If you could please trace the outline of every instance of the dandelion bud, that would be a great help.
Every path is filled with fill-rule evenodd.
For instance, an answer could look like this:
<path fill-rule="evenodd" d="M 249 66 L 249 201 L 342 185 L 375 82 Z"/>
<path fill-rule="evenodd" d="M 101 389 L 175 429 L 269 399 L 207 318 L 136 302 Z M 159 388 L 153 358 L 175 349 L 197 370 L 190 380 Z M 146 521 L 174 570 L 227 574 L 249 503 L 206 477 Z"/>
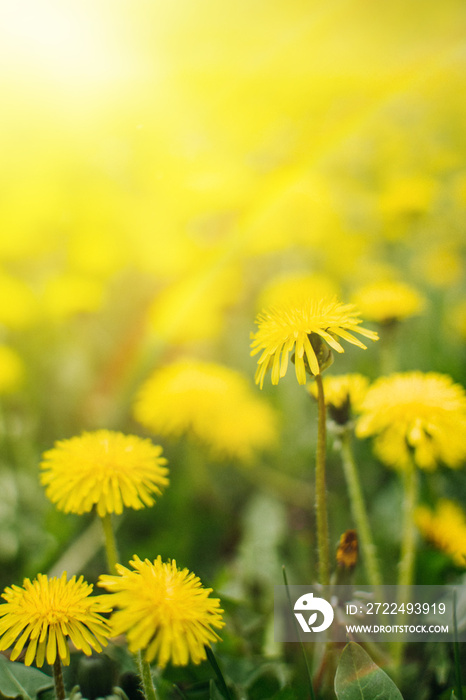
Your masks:
<path fill-rule="evenodd" d="M 356 530 L 347 530 L 341 535 L 336 555 L 337 566 L 351 571 L 356 566 L 358 559 L 358 538 Z"/>

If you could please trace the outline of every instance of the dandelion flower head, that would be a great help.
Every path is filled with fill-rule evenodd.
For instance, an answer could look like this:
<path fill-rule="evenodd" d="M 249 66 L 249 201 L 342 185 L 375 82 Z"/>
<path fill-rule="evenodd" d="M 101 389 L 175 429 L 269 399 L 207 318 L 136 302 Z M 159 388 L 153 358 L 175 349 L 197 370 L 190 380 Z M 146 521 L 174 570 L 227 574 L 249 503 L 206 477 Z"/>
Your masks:
<path fill-rule="evenodd" d="M 0 650 L 5 650 L 14 645 L 11 655 L 13 661 L 20 655 L 25 645 L 29 642 L 24 661 L 28 667 L 35 659 L 37 666 L 41 667 L 46 659 L 48 664 L 53 664 L 58 656 L 66 666 L 70 663 L 68 639 L 88 656 L 94 651 L 100 652 L 107 643 L 109 632 L 109 623 L 101 614 L 112 611 L 104 596 L 90 596 L 94 587 L 84 581 L 82 575 L 78 580 L 74 575 L 68 582 L 64 572 L 61 577 L 48 579 L 46 575 L 40 574 L 32 581 L 25 579 L 22 587 L 14 585 L 5 589 L 2 595 L 7 603 L 0 605 Z"/>
<path fill-rule="evenodd" d="M 431 470 L 441 463 L 453 468 L 461 466 L 466 459 L 466 444 L 464 438 L 466 431 L 466 392 L 448 376 L 436 373 L 424 373 L 416 371 L 395 374 L 377 380 L 369 389 L 361 409 L 361 414 L 356 426 L 356 434 L 361 438 L 375 435 L 375 450 L 379 458 L 388 466 L 404 469 L 413 462 L 422 469 Z"/>
<path fill-rule="evenodd" d="M 358 413 L 365 397 L 369 386 L 369 379 L 361 374 L 355 373 L 340 375 L 325 375 L 323 380 L 325 403 L 329 410 L 331 415 L 339 424 L 346 423 L 351 414 Z M 309 390 L 312 396 L 317 397 L 317 388 L 314 382 L 309 385 Z"/>
<path fill-rule="evenodd" d="M 437 505 L 434 511 L 425 506 L 417 507 L 415 514 L 415 521 L 424 538 L 451 557 L 457 566 L 466 568 L 466 518 L 464 512 L 459 505 L 450 500 L 442 499 Z"/>
<path fill-rule="evenodd" d="M 99 430 L 94 432 L 85 432 L 81 436 L 56 442 L 54 448 L 44 453 L 41 465 L 41 482 L 45 487 L 48 498 L 62 511 L 82 514 L 90 511 L 95 507 L 100 517 L 110 513 L 122 514 L 123 506 L 137 510 L 155 504 L 154 495 L 161 495 L 162 491 L 168 484 L 166 459 L 161 456 L 162 448 L 153 444 L 150 440 L 107 430 Z"/>
<path fill-rule="evenodd" d="M 388 324 L 409 318 L 421 312 L 425 303 L 424 298 L 411 286 L 401 282 L 389 281 L 385 282 L 378 282 L 361 287 L 354 296 L 354 302 L 366 318 L 382 324 Z"/>
<path fill-rule="evenodd" d="M 294 351 L 295 370 L 299 384 L 306 384 L 306 366 L 313 375 L 321 374 L 323 362 L 319 362 L 319 349 L 323 342 L 339 353 L 345 352 L 338 339 L 345 340 L 363 349 L 367 347 L 352 333 L 357 333 L 372 340 L 377 340 L 378 336 L 375 332 L 360 327 L 361 321 L 357 308 L 350 304 L 342 304 L 334 298 L 306 299 L 300 304 L 292 304 L 276 306 L 259 314 L 256 320 L 259 329 L 252 335 L 251 356 L 261 352 L 254 381 L 262 387 L 267 370 L 272 369 L 272 384 L 277 384 L 280 378 L 284 377 L 287 371 L 290 352 Z"/>
<path fill-rule="evenodd" d="M 189 359 L 184 359 L 156 370 L 141 387 L 134 404 L 134 415 L 137 421 L 158 435 L 176 438 L 186 433 L 208 447 L 215 456 L 249 460 L 256 450 L 269 447 L 275 443 L 278 429 L 275 413 L 268 404 L 257 397 L 242 374 L 230 368 L 218 364 Z"/>
<path fill-rule="evenodd" d="M 133 570 L 117 564 L 118 575 L 101 575 L 98 585 L 111 592 L 106 598 L 115 610 L 110 621 L 114 635 L 126 634 L 130 650 L 134 653 L 144 649 L 147 662 L 157 659 L 158 666 L 163 667 L 170 661 L 175 665 L 186 665 L 191 661 L 197 665 L 206 658 L 205 646 L 220 639 L 214 630 L 224 626 L 219 599 L 209 598 L 212 589 L 203 588 L 200 579 L 186 569 L 178 569 L 174 560 L 164 563 L 159 555 L 153 562 L 135 557 L 129 562 Z"/>

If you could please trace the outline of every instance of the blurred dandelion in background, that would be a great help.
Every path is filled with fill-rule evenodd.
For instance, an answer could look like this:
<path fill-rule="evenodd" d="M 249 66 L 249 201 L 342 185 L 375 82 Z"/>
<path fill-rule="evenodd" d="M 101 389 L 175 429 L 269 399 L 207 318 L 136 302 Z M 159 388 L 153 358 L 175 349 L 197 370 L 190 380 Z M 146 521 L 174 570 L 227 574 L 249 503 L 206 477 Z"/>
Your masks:
<path fill-rule="evenodd" d="M 390 281 L 373 283 L 358 289 L 353 298 L 362 315 L 369 320 L 384 324 L 389 324 L 409 318 L 420 313 L 423 309 L 425 302 L 422 296 L 412 286 L 405 283 Z"/>
<path fill-rule="evenodd" d="M 323 379 L 325 402 L 331 418 L 339 425 L 344 425 L 358 414 L 369 387 L 370 382 L 368 378 L 358 373 L 352 373 L 343 375 L 324 375 Z M 312 383 L 307 386 L 312 396 L 317 399 L 317 389 L 316 384 Z"/>
<path fill-rule="evenodd" d="M 387 465 L 397 469 L 410 468 L 413 461 L 416 466 L 431 471 L 441 464 L 454 468 L 462 467 L 466 459 L 466 446 L 463 438 L 466 427 L 466 391 L 448 376 L 435 373 L 413 372 L 396 374 L 376 380 L 366 395 L 356 427 L 356 433 L 359 438 L 373 436 L 376 455 Z"/>
<path fill-rule="evenodd" d="M 365 318 L 377 323 L 380 331 L 380 343 L 379 347 L 380 369 L 380 374 L 389 374 L 399 370 L 403 347 L 403 343 L 399 336 L 400 330 L 400 325 L 415 316 L 421 315 L 425 308 L 426 301 L 421 293 L 412 285 L 391 279 L 381 279 L 358 288 L 353 295 L 353 301 L 360 309 Z"/>
<path fill-rule="evenodd" d="M 276 444 L 279 428 L 277 415 L 267 402 L 256 396 L 246 379 L 240 372 L 219 364 L 200 361 L 186 358 L 155 370 L 141 386 L 135 398 L 133 409 L 136 420 L 158 436 L 174 439 L 186 434 L 207 447 L 214 456 L 232 459 L 249 460 L 260 450 L 270 449 Z"/>
<path fill-rule="evenodd" d="M 447 499 L 441 499 L 433 509 L 426 506 L 419 506 L 415 513 L 415 521 L 423 537 L 437 548 L 451 557 L 456 566 L 466 569 L 466 515 L 459 504 Z"/>
<path fill-rule="evenodd" d="M 54 448 L 44 453 L 41 465 L 41 482 L 45 487 L 47 496 L 58 508 L 66 513 L 73 512 L 79 514 L 90 512 L 94 507 L 100 517 L 112 513 L 121 514 L 124 507 L 137 509 L 155 504 L 155 496 L 159 496 L 168 484 L 168 470 L 165 466 L 167 460 L 161 456 L 163 449 L 149 440 L 130 435 L 104 430 L 100 430 L 93 433 L 84 433 L 80 436 L 57 442 Z"/>
<path fill-rule="evenodd" d="M 466 463 L 466 446 L 463 438 L 466 428 L 466 393 L 462 386 L 456 383 L 448 376 L 432 372 L 428 373 L 413 371 L 380 378 L 373 383 L 364 399 L 360 416 L 356 425 L 356 434 L 359 438 L 374 436 L 374 452 L 383 463 L 399 471 L 403 487 L 402 512 L 402 537 L 398 581 L 401 586 L 410 586 L 413 582 L 416 544 L 415 529 L 415 514 L 419 498 L 419 469 L 431 471 L 443 465 L 453 468 L 460 468 Z"/>

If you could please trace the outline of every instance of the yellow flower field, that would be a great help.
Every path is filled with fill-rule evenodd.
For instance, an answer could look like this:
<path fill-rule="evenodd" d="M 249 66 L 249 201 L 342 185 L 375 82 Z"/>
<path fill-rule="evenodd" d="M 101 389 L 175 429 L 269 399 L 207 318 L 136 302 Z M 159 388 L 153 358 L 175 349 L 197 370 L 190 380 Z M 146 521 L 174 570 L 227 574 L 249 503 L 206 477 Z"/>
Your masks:
<path fill-rule="evenodd" d="M 122 700 L 223 699 L 268 700 L 370 700 L 380 691 L 392 699 L 459 700 L 466 694 L 465 618 L 466 418 L 466 197 L 465 4 L 459 0 L 380 3 L 367 0 L 170 1 L 16 0 L 0 7 L 0 494 L 0 695 L 12 696 L 6 677 L 16 678 L 23 700 L 51 700 L 54 685 L 57 700 L 119 696 Z M 373 642 L 292 644 L 275 635 L 274 585 L 398 586 L 399 591 L 416 586 L 456 587 L 456 639 L 438 644 Z M 358 696 L 347 663 L 348 657 L 368 684 Z M 109 593 L 96 595 L 98 580 Z"/>

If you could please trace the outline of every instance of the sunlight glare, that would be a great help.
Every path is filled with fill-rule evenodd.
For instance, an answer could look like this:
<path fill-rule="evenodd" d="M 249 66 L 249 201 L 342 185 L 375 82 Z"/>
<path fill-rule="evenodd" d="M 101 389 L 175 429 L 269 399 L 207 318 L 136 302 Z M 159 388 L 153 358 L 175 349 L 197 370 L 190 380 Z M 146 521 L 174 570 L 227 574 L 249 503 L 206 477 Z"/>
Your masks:
<path fill-rule="evenodd" d="M 0 53 L 4 67 L 10 75 L 14 72 L 18 77 L 32 74 L 41 80 L 47 80 L 65 85 L 71 83 L 75 86 L 80 83 L 90 86 L 110 82 L 125 75 L 131 62 L 114 39 L 112 44 L 112 29 L 105 26 L 104 16 L 99 16 L 97 6 L 87 2 L 70 2 L 62 3 L 55 0 L 16 0 L 15 2 L 3 3 L 0 10 Z"/>

